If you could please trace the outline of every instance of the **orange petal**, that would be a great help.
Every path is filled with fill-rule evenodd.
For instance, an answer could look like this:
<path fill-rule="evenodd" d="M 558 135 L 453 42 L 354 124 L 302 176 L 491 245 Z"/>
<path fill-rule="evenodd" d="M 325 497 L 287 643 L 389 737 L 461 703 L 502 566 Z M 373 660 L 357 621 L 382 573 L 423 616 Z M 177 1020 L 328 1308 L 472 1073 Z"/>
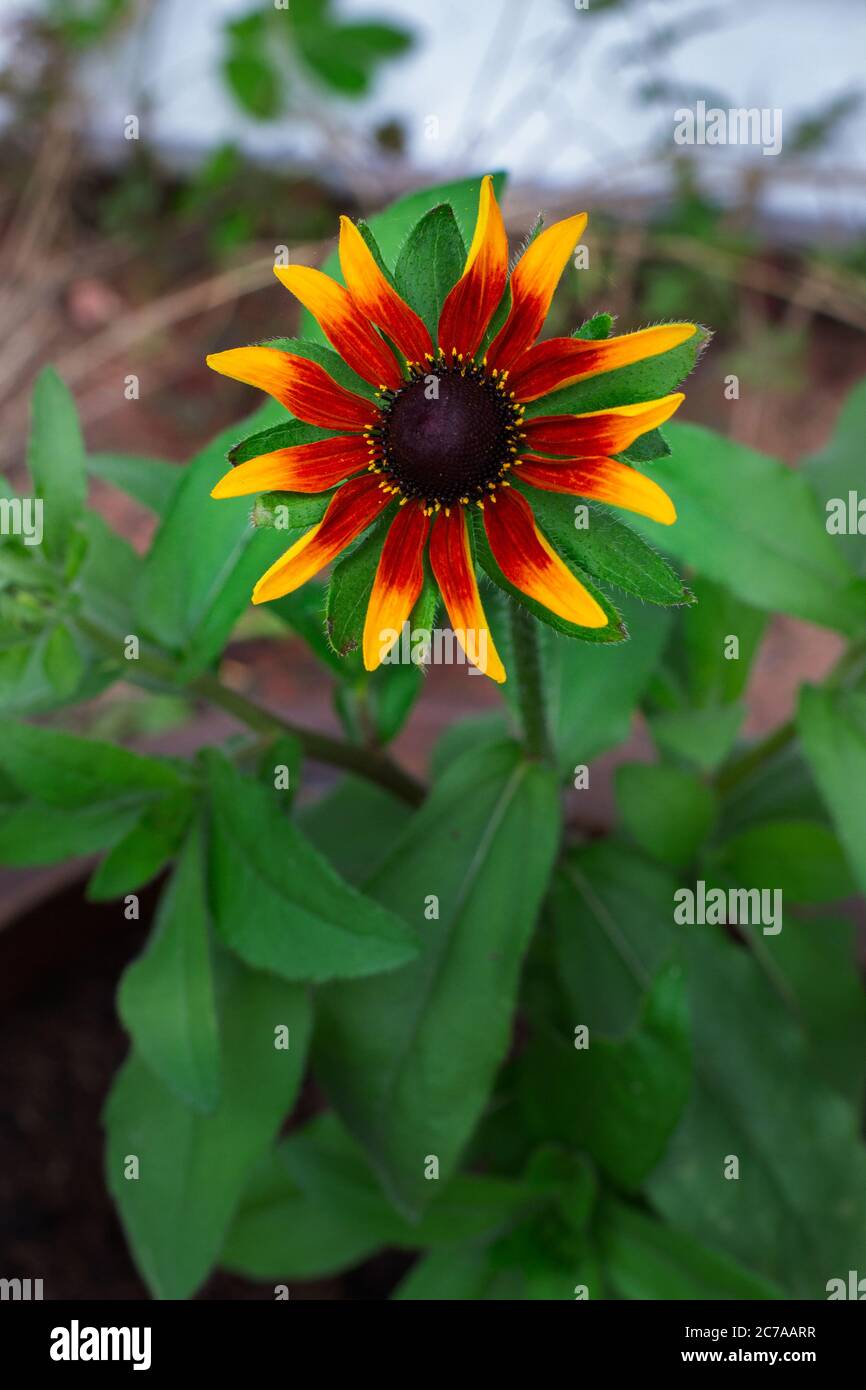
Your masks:
<path fill-rule="evenodd" d="M 430 564 L 442 595 L 452 628 L 469 660 L 483 672 L 499 683 L 505 682 L 506 673 L 495 647 L 481 603 L 469 542 L 465 513 L 463 507 L 438 514 L 434 523 L 430 544 Z"/>
<path fill-rule="evenodd" d="M 523 253 L 512 274 L 510 283 L 512 299 L 509 315 L 487 352 L 488 367 L 503 370 L 510 368 L 517 357 L 533 344 L 545 321 L 553 295 L 562 273 L 587 223 L 587 214 L 582 213 L 556 223 L 536 236 Z"/>
<path fill-rule="evenodd" d="M 384 385 L 396 389 L 403 380 L 394 356 L 363 314 L 347 290 L 322 272 L 307 266 L 276 266 L 273 271 L 277 277 L 315 317 L 326 336 L 348 365 L 365 380 L 376 386 Z"/>
<path fill-rule="evenodd" d="M 524 422 L 522 429 L 526 444 L 530 449 L 577 458 L 619 453 L 630 446 L 640 435 L 666 421 L 678 408 L 684 399 L 683 393 L 675 393 L 652 402 L 632 404 L 580 415 L 562 415 L 540 416 Z"/>
<path fill-rule="evenodd" d="M 381 488 L 376 475 L 366 474 L 344 484 L 334 495 L 322 520 L 293 545 L 259 580 L 253 592 L 253 603 L 259 603 L 278 598 L 300 587 L 331 561 L 364 530 L 369 526 L 391 501 L 392 497 Z"/>
<path fill-rule="evenodd" d="M 423 550 L 430 524 L 421 502 L 412 501 L 399 508 L 389 528 L 380 558 L 367 610 L 363 639 L 364 667 L 370 671 L 375 670 L 399 636 L 420 594 L 424 581 Z"/>
<path fill-rule="evenodd" d="M 668 494 L 653 480 L 630 466 L 609 458 L 583 459 L 574 465 L 527 456 L 521 462 L 519 476 L 521 481 L 544 490 L 591 498 L 626 509 L 667 525 L 676 522 L 676 510 Z"/>
<path fill-rule="evenodd" d="M 607 626 L 608 619 L 603 609 L 558 556 L 537 527 L 529 503 L 517 491 L 500 489 L 497 504 L 484 507 L 484 521 L 487 538 L 496 561 L 506 579 L 514 586 L 561 618 L 574 624 L 593 628 Z"/>
<path fill-rule="evenodd" d="M 376 421 L 379 413 L 375 405 L 362 397 L 339 386 L 320 365 L 308 359 L 265 346 L 251 346 L 210 354 L 207 358 L 207 365 L 217 372 L 266 391 L 304 422 L 320 426 L 359 431 Z"/>
<path fill-rule="evenodd" d="M 500 301 L 506 285 L 508 266 L 508 244 L 502 217 L 496 199 L 491 175 L 486 175 L 482 181 L 476 227 L 462 277 L 450 291 L 443 305 L 438 326 L 438 344 L 450 357 L 452 350 L 468 355 L 474 354 Z"/>
<path fill-rule="evenodd" d="M 231 469 L 212 490 L 211 497 L 226 498 L 278 490 L 305 493 L 316 493 L 326 490 L 367 466 L 369 461 L 367 441 L 357 436 L 337 436 L 333 438 L 280 449 L 253 458 Z"/>
<path fill-rule="evenodd" d="M 426 354 L 432 353 L 432 341 L 424 323 L 396 292 L 381 271 L 359 230 L 346 216 L 340 218 L 339 259 L 344 278 L 352 298 L 365 316 L 388 335 L 408 361 L 423 361 Z"/>
<path fill-rule="evenodd" d="M 670 350 L 693 336 L 696 330 L 694 324 L 664 324 L 604 340 L 586 340 L 569 337 L 549 339 L 528 348 L 512 365 L 509 382 L 517 400 L 527 402 L 579 380 L 610 371 Z"/>

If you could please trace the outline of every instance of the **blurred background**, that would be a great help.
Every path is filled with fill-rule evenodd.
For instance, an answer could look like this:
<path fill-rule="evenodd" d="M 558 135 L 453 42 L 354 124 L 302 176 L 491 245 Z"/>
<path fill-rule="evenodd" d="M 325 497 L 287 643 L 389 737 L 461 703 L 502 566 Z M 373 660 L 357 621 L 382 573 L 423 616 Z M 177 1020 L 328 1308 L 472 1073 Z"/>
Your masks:
<path fill-rule="evenodd" d="M 866 374 L 866 118 L 862 74 L 866 19 L 861 0 L 766 0 L 723 5 L 684 0 L 492 0 L 470 7 L 461 0 L 266 0 L 0 0 L 0 468 L 14 485 L 23 467 L 30 388 L 40 366 L 52 361 L 75 394 L 90 450 L 182 463 L 220 429 L 251 410 L 257 394 L 206 371 L 206 352 L 297 330 L 294 304 L 272 278 L 275 249 L 288 245 L 293 259 L 318 265 L 332 248 L 337 214 L 363 215 L 420 186 L 503 167 L 510 174 L 504 209 L 515 247 L 543 208 L 547 218 L 587 209 L 589 267 L 566 272 L 547 331 L 567 332 L 598 310 L 610 310 L 621 333 L 661 319 L 699 319 L 715 330 L 714 344 L 689 384 L 683 413 L 794 465 L 826 444 L 847 391 Z M 30 1264 L 28 1248 L 57 1248 L 51 1296 L 129 1297 L 141 1294 L 102 1187 L 96 1115 L 123 1046 L 111 995 L 130 942 L 116 943 L 104 909 L 83 909 L 66 868 L 3 874 L 0 921 L 22 926 L 4 999 L 20 999 L 43 969 L 45 940 L 59 961 L 55 986 L 38 990 L 43 1052 L 25 1043 L 25 1018 L 0 1057 L 4 1095 L 15 1077 L 23 1120 L 0 1128 L 0 1169 L 19 1174 L 38 1164 L 40 1191 L 1 1178 L 7 1226 L 3 1273 Z M 298 642 L 270 644 L 271 618 L 258 612 L 245 618 L 224 665 L 223 678 L 310 725 L 339 727 L 323 686 L 329 678 Z M 181 753 L 229 732 L 228 719 L 180 699 L 113 688 L 74 716 L 81 731 Z M 749 685 L 747 734 L 762 734 L 789 717 L 797 685 L 828 670 L 842 643 L 832 634 L 782 616 L 773 620 Z M 489 682 L 466 679 L 466 667 L 437 667 L 394 750 L 419 773 L 437 733 L 460 713 L 481 712 L 499 698 Z M 676 111 L 701 103 L 781 112 L 782 146 L 677 144 Z M 141 550 L 148 544 L 155 519 L 126 495 L 96 481 L 95 504 Z M 602 825 L 611 814 L 610 769 L 651 746 L 639 726 L 629 744 L 600 759 L 591 794 L 574 813 Z M 41 946 L 32 961 L 20 947 L 38 916 Z M 93 942 L 85 981 L 64 971 Z M 728 375 L 739 378 L 739 398 L 725 397 Z M 128 399 L 129 378 L 139 378 L 138 399 Z M 218 1275 L 210 1297 L 232 1282 Z"/>

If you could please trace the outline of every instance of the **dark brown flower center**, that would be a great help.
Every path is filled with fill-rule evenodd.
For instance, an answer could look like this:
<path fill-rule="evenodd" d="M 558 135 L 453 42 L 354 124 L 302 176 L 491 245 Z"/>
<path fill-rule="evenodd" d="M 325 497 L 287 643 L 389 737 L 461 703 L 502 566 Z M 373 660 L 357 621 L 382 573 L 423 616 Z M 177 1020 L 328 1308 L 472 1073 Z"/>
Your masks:
<path fill-rule="evenodd" d="M 411 380 L 383 400 L 381 424 L 371 432 L 376 448 L 376 462 L 387 479 L 405 497 L 422 499 L 427 505 L 449 505 L 476 500 L 488 494 L 510 465 L 519 439 L 519 409 L 509 398 L 501 378 L 494 378 L 474 364 L 450 365 L 433 361 L 426 370 L 417 367 Z"/>

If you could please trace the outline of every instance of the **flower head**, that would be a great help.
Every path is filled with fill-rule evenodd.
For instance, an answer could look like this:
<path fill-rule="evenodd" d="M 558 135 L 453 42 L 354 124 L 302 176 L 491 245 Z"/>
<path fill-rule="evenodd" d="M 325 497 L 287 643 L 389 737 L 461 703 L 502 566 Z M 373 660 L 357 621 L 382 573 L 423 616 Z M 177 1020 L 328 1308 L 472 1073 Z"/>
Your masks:
<path fill-rule="evenodd" d="M 390 519 L 365 617 L 363 659 L 371 671 L 383 658 L 382 633 L 401 631 L 419 597 L 429 565 L 456 634 L 474 633 L 466 655 L 498 682 L 506 679 L 479 596 L 473 553 L 473 514 L 480 514 L 483 539 L 509 588 L 576 628 L 603 628 L 608 613 L 537 526 L 531 501 L 538 490 L 602 501 L 670 525 L 676 518 L 671 498 L 649 477 L 617 458 L 641 435 L 669 419 L 684 398 L 681 394 L 579 414 L 525 413 L 528 404 L 581 380 L 666 352 L 695 334 L 694 324 L 662 325 L 607 339 L 555 338 L 537 342 L 557 283 L 587 223 L 585 213 L 564 219 L 539 233 L 526 247 L 509 278 L 507 239 L 490 175 L 482 181 L 476 227 L 462 273 L 443 301 L 434 339 L 420 315 L 400 296 L 359 229 L 342 217 L 338 256 L 346 286 L 307 266 L 275 267 L 277 277 L 315 317 L 327 338 L 353 373 L 376 388 L 374 398 L 349 390 L 314 360 L 267 345 L 238 348 L 208 356 L 211 368 L 269 392 L 300 420 L 331 432 L 327 437 L 262 454 L 234 467 L 212 491 L 216 498 L 266 492 L 331 493 L 323 517 L 258 580 L 252 599 L 257 603 L 281 597 L 311 579 L 384 514 Z"/>

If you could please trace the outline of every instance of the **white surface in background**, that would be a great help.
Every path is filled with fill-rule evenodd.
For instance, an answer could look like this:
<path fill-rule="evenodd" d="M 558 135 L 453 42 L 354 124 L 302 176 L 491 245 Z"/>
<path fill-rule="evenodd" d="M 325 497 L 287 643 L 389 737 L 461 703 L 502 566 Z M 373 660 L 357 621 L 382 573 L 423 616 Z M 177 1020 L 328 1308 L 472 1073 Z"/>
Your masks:
<path fill-rule="evenodd" d="M 721 5 L 718 0 L 635 0 L 622 12 L 576 12 L 572 0 L 336 0 L 341 17 L 387 17 L 414 30 L 419 42 L 405 58 L 383 64 L 371 97 L 360 102 L 326 100 L 353 129 L 366 129 L 393 117 L 405 124 L 410 161 L 424 178 L 499 167 L 537 183 L 588 184 L 602 194 L 658 187 L 658 174 L 647 154 L 672 137 L 675 107 L 643 107 L 634 96 L 641 82 L 659 75 L 713 104 L 717 94 L 729 105 L 782 108 L 784 134 L 835 96 L 862 85 L 866 45 L 865 0 L 762 0 Z M 326 155 L 320 132 L 293 116 L 263 125 L 240 114 L 219 79 L 223 20 L 253 8 L 256 0 L 159 0 L 146 31 L 90 64 L 87 83 L 91 104 L 90 133 L 104 151 L 120 136 L 124 115 L 142 111 L 142 97 L 150 99 L 150 134 L 164 151 L 184 156 L 233 139 L 262 159 L 282 165 L 297 157 L 318 161 Z M 829 170 L 861 171 L 861 181 L 829 178 L 824 186 L 800 181 L 774 168 L 770 211 L 855 226 L 866 222 L 866 184 L 862 151 L 866 145 L 866 104 L 846 122 L 821 162 Z M 620 56 L 625 45 L 647 53 L 647 38 L 654 30 L 691 15 L 705 15 L 703 29 L 678 46 L 673 66 L 657 70 L 645 59 L 626 65 Z M 705 177 L 720 187 L 743 161 L 779 165 L 755 147 L 705 147 L 700 154 Z M 39 1 L 0 0 L 0 24 Z M 439 139 L 425 138 L 426 117 L 439 117 Z"/>

